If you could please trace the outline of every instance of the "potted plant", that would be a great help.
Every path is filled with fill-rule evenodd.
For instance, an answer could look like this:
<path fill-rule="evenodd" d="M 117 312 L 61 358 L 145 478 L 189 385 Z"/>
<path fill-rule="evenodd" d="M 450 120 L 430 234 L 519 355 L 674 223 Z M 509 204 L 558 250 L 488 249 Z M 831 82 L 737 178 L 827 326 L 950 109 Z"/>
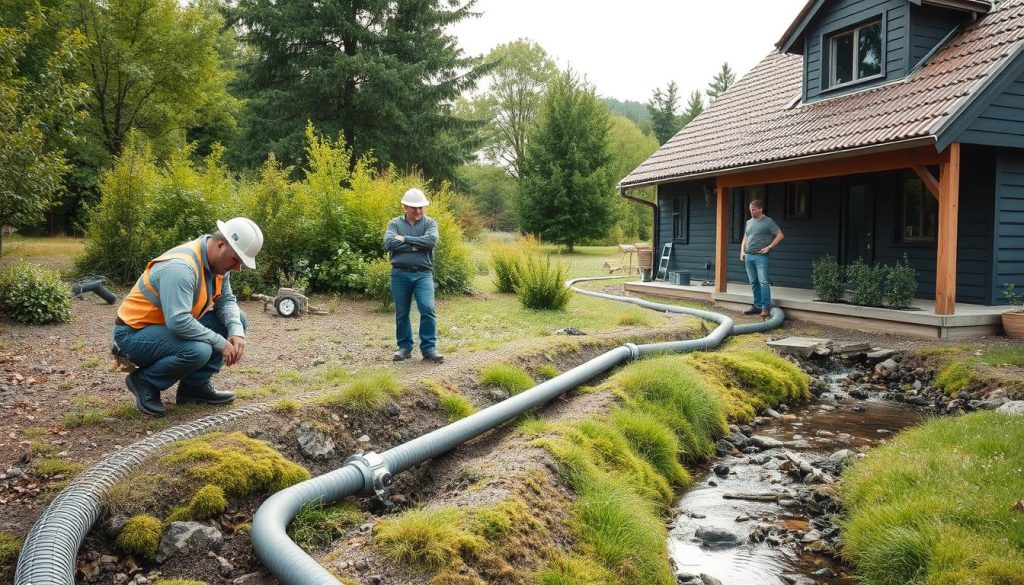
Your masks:
<path fill-rule="evenodd" d="M 1020 339 L 1024 339 L 1024 296 L 1016 292 L 1014 283 L 1005 283 L 1003 289 L 1003 294 L 1007 302 L 1013 307 L 1002 314 L 1002 322 L 1006 335 L 1012 338 Z"/>

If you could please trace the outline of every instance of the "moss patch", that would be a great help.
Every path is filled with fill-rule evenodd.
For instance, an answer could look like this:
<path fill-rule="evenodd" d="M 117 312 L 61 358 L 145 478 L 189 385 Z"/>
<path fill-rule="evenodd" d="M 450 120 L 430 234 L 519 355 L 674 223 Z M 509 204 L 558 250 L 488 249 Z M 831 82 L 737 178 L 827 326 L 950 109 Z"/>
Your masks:
<path fill-rule="evenodd" d="M 4 532 L 0 532 L 0 578 L 4 578 L 12 574 L 19 553 L 23 543 L 21 539 L 11 534 Z"/>
<path fill-rule="evenodd" d="M 116 540 L 117 547 L 121 550 L 140 559 L 151 561 L 155 559 L 163 529 L 163 525 L 159 519 L 148 515 L 136 515 L 129 519 Z"/>
<path fill-rule="evenodd" d="M 420 509 L 407 512 L 399 518 L 381 521 L 375 528 L 374 541 L 384 557 L 393 562 L 408 563 L 423 568 L 434 570 L 448 568 L 460 563 L 463 555 L 473 556 L 485 546 L 485 541 L 466 528 L 461 514 L 455 509 L 426 510 Z"/>
<path fill-rule="evenodd" d="M 214 433 L 194 439 L 180 442 L 171 447 L 171 453 L 163 458 L 163 463 L 183 466 L 185 475 L 201 482 L 219 487 L 227 496 L 238 497 L 255 493 L 274 492 L 309 478 L 310 474 L 306 469 L 285 459 L 282 455 L 265 443 L 248 437 L 240 433 Z"/>
<path fill-rule="evenodd" d="M 205 485 L 193 496 L 188 505 L 174 509 L 167 518 L 167 523 L 176 521 L 195 520 L 205 520 L 222 514 L 229 506 L 223 489 L 215 485 Z"/>
<path fill-rule="evenodd" d="M 41 476 L 46 477 L 62 476 L 66 478 L 71 478 L 77 475 L 84 469 L 84 465 L 78 463 L 68 462 L 60 459 L 48 458 L 35 458 L 32 463 L 32 467 L 35 473 Z"/>

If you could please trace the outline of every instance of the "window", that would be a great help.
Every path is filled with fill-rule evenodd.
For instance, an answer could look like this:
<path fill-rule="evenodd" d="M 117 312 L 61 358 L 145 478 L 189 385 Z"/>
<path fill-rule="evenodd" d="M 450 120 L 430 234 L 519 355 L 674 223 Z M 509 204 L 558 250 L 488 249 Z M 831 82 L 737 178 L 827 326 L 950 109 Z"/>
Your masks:
<path fill-rule="evenodd" d="M 928 243 L 936 241 L 938 213 L 938 205 L 936 200 L 917 176 L 905 176 L 903 182 L 902 215 L 900 239 L 906 243 Z"/>
<path fill-rule="evenodd" d="M 852 29 L 838 33 L 830 37 L 828 42 L 830 79 L 829 86 L 836 86 L 880 75 L 882 74 L 882 61 L 881 20 L 875 20 Z"/>
<path fill-rule="evenodd" d="M 786 204 L 784 218 L 789 219 L 798 220 L 810 218 L 810 210 L 809 183 L 805 181 L 786 184 Z"/>
<path fill-rule="evenodd" d="M 673 199 L 672 220 L 673 240 L 678 242 L 687 243 L 688 237 L 688 208 L 689 196 L 678 196 Z"/>
<path fill-rule="evenodd" d="M 732 243 L 741 243 L 745 229 L 745 222 L 750 216 L 748 211 L 750 202 L 754 200 L 761 200 L 766 214 L 768 214 L 768 205 L 765 199 L 766 190 L 764 185 L 759 185 L 740 188 L 734 190 L 733 205 L 733 210 L 734 216 L 731 237 Z"/>

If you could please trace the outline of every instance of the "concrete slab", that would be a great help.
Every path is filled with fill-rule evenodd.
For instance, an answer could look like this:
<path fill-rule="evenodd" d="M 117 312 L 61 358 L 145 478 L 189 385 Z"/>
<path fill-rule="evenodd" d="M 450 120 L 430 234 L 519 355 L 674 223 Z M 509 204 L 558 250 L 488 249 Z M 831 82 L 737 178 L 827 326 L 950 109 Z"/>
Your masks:
<path fill-rule="evenodd" d="M 823 348 L 827 348 L 830 342 L 830 339 L 821 338 L 799 337 L 788 337 L 783 339 L 773 340 L 767 342 L 769 346 L 783 353 L 799 355 L 805 357 L 809 356 Z"/>

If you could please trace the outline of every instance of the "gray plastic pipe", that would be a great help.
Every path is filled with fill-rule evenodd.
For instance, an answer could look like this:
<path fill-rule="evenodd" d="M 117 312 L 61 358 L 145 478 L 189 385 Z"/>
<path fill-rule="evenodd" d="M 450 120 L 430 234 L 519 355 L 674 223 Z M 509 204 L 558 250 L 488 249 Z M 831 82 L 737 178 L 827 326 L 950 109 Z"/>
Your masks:
<path fill-rule="evenodd" d="M 611 350 L 531 389 L 458 421 L 379 454 L 371 453 L 350 457 L 341 468 L 278 492 L 266 500 L 256 512 L 252 524 L 251 541 L 260 560 L 284 585 L 340 585 L 339 581 L 291 540 L 286 533 L 287 526 L 304 505 L 317 502 L 327 504 L 351 495 L 369 495 L 391 486 L 392 476 L 446 452 L 471 439 L 600 375 L 625 362 L 655 353 L 705 350 L 715 347 L 731 334 L 769 330 L 780 325 L 785 317 L 780 308 L 773 309 L 769 320 L 737 328 L 729 317 L 713 312 L 652 302 L 580 289 L 574 286 L 577 282 L 610 278 L 596 277 L 569 281 L 567 285 L 577 293 L 629 303 L 659 311 L 693 315 L 719 324 L 709 335 L 701 339 L 640 345 L 627 344 Z"/>

